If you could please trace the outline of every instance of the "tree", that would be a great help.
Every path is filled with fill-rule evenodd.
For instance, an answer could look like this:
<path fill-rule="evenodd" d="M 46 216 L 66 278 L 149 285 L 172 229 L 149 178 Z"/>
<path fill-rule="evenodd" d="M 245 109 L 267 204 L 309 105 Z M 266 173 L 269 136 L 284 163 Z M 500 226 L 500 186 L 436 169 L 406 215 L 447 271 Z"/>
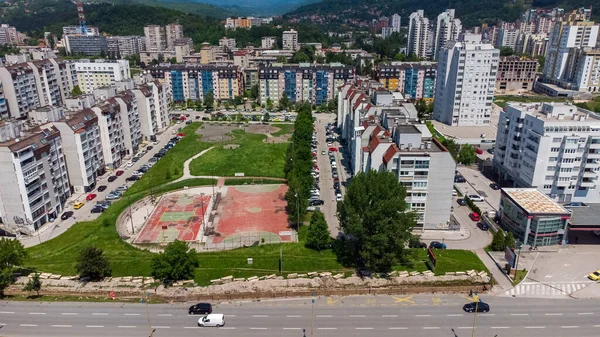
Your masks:
<path fill-rule="evenodd" d="M 208 109 L 213 108 L 214 104 L 214 96 L 212 92 L 208 92 L 204 97 L 203 103 L 206 108 Z"/>
<path fill-rule="evenodd" d="M 539 69 L 542 70 L 543 70 L 545 63 L 545 57 L 543 56 L 538 56 L 537 58 L 539 65 Z"/>
<path fill-rule="evenodd" d="M 337 109 L 337 105 L 338 101 L 337 100 L 337 95 L 336 97 L 328 102 L 328 110 L 331 111 L 336 111 Z"/>
<path fill-rule="evenodd" d="M 377 272 L 389 272 L 395 264 L 408 262 L 409 253 L 405 246 L 412 236 L 411 231 L 416 224 L 416 215 L 408 210 L 405 199 L 407 191 L 392 172 L 379 172 L 372 170 L 366 173 L 360 173 L 355 176 L 346 190 L 346 194 L 343 200 L 338 202 L 337 213 L 340 224 L 340 229 L 345 233 L 344 246 L 354 257 L 358 264 Z"/>
<path fill-rule="evenodd" d="M 243 97 L 239 95 L 237 96 L 235 96 L 233 102 L 236 106 L 241 105 L 243 102 Z"/>
<path fill-rule="evenodd" d="M 505 238 L 505 247 L 514 248 L 515 248 L 515 240 L 512 232 L 508 232 Z"/>
<path fill-rule="evenodd" d="M 171 64 L 176 64 L 178 63 L 176 57 L 172 57 L 168 59 L 168 62 Z"/>
<path fill-rule="evenodd" d="M 258 85 L 256 84 L 254 85 L 252 85 L 250 91 L 250 97 L 254 99 L 258 98 L 259 94 Z"/>
<path fill-rule="evenodd" d="M 108 260 L 103 254 L 103 250 L 90 245 L 89 247 L 82 249 L 78 258 L 77 259 L 77 263 L 75 267 L 80 277 L 88 278 L 91 281 L 99 281 L 106 277 L 112 276 L 112 269 Z"/>
<path fill-rule="evenodd" d="M 287 59 L 288 60 L 286 56 L 277 56 L 276 61 L 279 63 L 287 63 Z"/>
<path fill-rule="evenodd" d="M 3 238 L 0 241 L 0 298 L 4 297 L 4 291 L 13 281 L 13 276 L 14 268 L 22 264 L 27 255 L 25 249 L 20 241 Z"/>
<path fill-rule="evenodd" d="M 469 144 L 465 144 L 467 145 L 463 145 L 460 149 L 459 156 L 459 162 L 463 164 L 464 165 L 470 165 L 475 163 L 477 159 L 477 158 L 474 147 Z"/>
<path fill-rule="evenodd" d="M 71 96 L 76 97 L 83 95 L 83 93 L 79 85 L 75 85 L 71 91 Z"/>
<path fill-rule="evenodd" d="M 269 122 L 270 120 L 270 114 L 268 112 L 264 112 L 266 113 L 263 116 L 263 122 Z"/>
<path fill-rule="evenodd" d="M 160 280 L 165 284 L 181 280 L 186 280 L 193 277 L 195 268 L 199 266 L 197 255 L 195 250 L 189 248 L 185 242 L 177 240 L 168 244 L 164 252 L 153 257 L 152 262 L 152 271 L 151 273 L 153 277 Z"/>
<path fill-rule="evenodd" d="M 164 55 L 161 53 L 159 53 L 157 57 L 157 61 L 159 64 L 164 63 L 165 59 L 164 60 Z"/>
<path fill-rule="evenodd" d="M 273 101 L 269 98 L 268 97 L 266 104 L 266 106 L 268 110 L 272 110 L 273 108 Z"/>
<path fill-rule="evenodd" d="M 37 295 L 38 296 L 39 296 L 39 292 L 41 289 L 42 284 L 40 280 L 40 274 L 38 273 L 34 273 L 32 277 L 28 282 L 23 289 L 23 290 L 28 292 L 35 291 Z"/>
<path fill-rule="evenodd" d="M 504 251 L 506 247 L 506 242 L 505 235 L 503 230 L 500 229 L 494 234 L 492 242 L 489 247 L 494 251 Z"/>
<path fill-rule="evenodd" d="M 287 109 L 289 106 L 290 102 L 288 97 L 286 93 L 283 93 L 283 94 L 280 100 L 279 101 L 279 108 L 280 110 Z"/>
<path fill-rule="evenodd" d="M 312 249 L 318 249 L 320 250 L 328 247 L 331 241 L 330 232 L 326 221 L 322 212 L 318 211 L 315 211 L 312 216 L 308 232 L 306 241 L 305 246 Z"/>
<path fill-rule="evenodd" d="M 514 54 L 514 50 L 510 47 L 505 47 L 507 46 L 500 48 L 500 56 L 510 56 Z"/>

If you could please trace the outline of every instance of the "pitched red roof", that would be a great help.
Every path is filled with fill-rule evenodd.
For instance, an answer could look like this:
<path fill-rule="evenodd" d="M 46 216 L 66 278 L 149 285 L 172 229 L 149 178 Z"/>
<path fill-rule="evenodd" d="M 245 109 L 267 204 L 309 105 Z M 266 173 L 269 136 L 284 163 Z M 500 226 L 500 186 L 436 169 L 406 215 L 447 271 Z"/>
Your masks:
<path fill-rule="evenodd" d="M 386 164 L 390 162 L 396 153 L 399 153 L 400 151 L 395 143 L 393 143 L 386 151 L 383 157 L 383 162 Z"/>
<path fill-rule="evenodd" d="M 381 142 L 380 136 L 379 138 L 376 133 L 372 133 L 372 136 L 369 143 L 369 147 L 371 152 L 374 151 Z"/>
<path fill-rule="evenodd" d="M 367 146 L 363 146 L 362 148 L 363 152 L 370 153 L 369 147 Z"/>
<path fill-rule="evenodd" d="M 366 120 L 362 122 L 362 126 L 366 129 L 367 128 L 369 124 L 368 121 L 367 122 Z"/>
<path fill-rule="evenodd" d="M 367 96 L 362 93 L 358 96 L 354 104 L 353 109 L 354 110 L 358 108 L 358 106 L 362 103 L 363 97 L 366 101 Z"/>

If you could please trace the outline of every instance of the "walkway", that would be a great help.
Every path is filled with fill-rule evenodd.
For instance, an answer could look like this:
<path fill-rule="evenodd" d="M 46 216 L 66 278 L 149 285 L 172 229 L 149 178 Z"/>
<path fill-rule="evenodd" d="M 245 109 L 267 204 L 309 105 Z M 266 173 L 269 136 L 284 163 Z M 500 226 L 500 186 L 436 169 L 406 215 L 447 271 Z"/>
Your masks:
<path fill-rule="evenodd" d="M 214 146 L 213 146 L 193 156 L 184 162 L 183 174 L 181 178 L 175 180 L 175 182 L 188 179 L 197 178 L 210 178 L 217 179 L 220 177 L 212 176 L 195 176 L 191 175 L 189 166 L 192 161 L 197 158 L 203 155 L 214 148 Z"/>
<path fill-rule="evenodd" d="M 473 251 L 476 252 L 475 253 L 485 265 L 493 276 L 494 279 L 497 285 L 493 289 L 493 293 L 497 294 L 501 292 L 513 288 L 512 284 L 504 273 L 496 264 L 492 258 L 486 253 L 484 249 L 477 249 Z"/>

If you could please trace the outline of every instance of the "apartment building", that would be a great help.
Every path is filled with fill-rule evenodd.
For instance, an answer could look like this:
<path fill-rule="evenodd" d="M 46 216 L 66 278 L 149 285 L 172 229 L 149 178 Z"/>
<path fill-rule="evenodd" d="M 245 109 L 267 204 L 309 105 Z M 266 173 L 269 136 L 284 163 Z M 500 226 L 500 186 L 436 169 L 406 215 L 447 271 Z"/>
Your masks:
<path fill-rule="evenodd" d="M 120 58 L 124 58 L 131 55 L 136 55 L 146 50 L 146 42 L 145 37 L 139 36 L 110 36 L 106 38 L 107 40 L 107 45 L 108 55 L 112 58 L 118 59 Z"/>
<path fill-rule="evenodd" d="M 72 35 L 98 36 L 100 35 L 99 29 L 97 27 L 91 26 L 85 26 L 85 32 L 83 29 L 81 25 L 74 25 L 72 26 L 65 26 L 62 28 L 63 34 L 63 36 Z"/>
<path fill-rule="evenodd" d="M 495 89 L 502 92 L 520 92 L 533 90 L 533 86 L 537 77 L 537 69 L 539 65 L 537 59 L 530 59 L 525 57 L 511 56 L 499 58 Z"/>
<path fill-rule="evenodd" d="M 432 31 L 429 19 L 424 16 L 424 10 L 419 10 L 412 13 L 409 17 L 409 23 L 407 52 L 422 58 L 430 58 L 433 52 L 432 47 Z"/>
<path fill-rule="evenodd" d="M 232 38 L 222 37 L 224 38 L 219 39 L 219 46 L 223 48 L 224 51 L 231 51 L 235 49 L 236 49 L 236 40 Z"/>
<path fill-rule="evenodd" d="M 433 58 L 437 59 L 441 48 L 446 45 L 447 41 L 454 41 L 458 39 L 459 35 L 462 31 L 462 25 L 460 19 L 455 18 L 455 9 L 447 9 L 446 11 L 438 15 L 435 30 L 434 51 Z"/>
<path fill-rule="evenodd" d="M 482 43 L 480 35 L 465 34 L 457 41 L 447 43 L 445 47 L 441 49 L 438 61 L 435 95 L 435 103 L 433 117 L 438 121 L 453 126 L 469 126 L 486 125 L 490 123 L 491 109 L 499 59 L 499 50 L 488 43 Z"/>
<path fill-rule="evenodd" d="M 109 61 L 101 59 L 91 60 L 82 59 L 75 62 L 75 69 L 77 73 L 78 82 L 81 89 L 84 93 L 90 93 L 97 88 L 107 86 L 119 81 L 130 79 L 130 68 L 128 60 L 119 60 Z"/>
<path fill-rule="evenodd" d="M 285 50 L 297 51 L 299 49 L 298 36 L 298 32 L 292 29 L 288 31 L 284 31 L 282 34 L 282 48 Z"/>
<path fill-rule="evenodd" d="M 5 24 L 1 24 L 0 27 L 0 45 L 4 45 L 9 44 L 11 45 L 20 43 L 19 42 L 19 34 L 16 28 L 12 26 Z"/>
<path fill-rule="evenodd" d="M 179 24 L 170 24 L 165 26 L 166 49 L 169 50 L 173 50 L 175 47 L 175 42 L 179 39 L 183 38 L 184 37 L 183 30 L 183 26 Z"/>
<path fill-rule="evenodd" d="M 147 51 L 162 51 L 167 49 L 167 39 L 165 29 L 164 27 L 157 25 L 150 25 L 144 27 L 145 42 Z"/>
<path fill-rule="evenodd" d="M 65 35 L 64 40 L 66 52 L 68 55 L 83 56 L 103 56 L 108 54 L 108 49 L 107 38 L 104 36 L 70 35 Z"/>
<path fill-rule="evenodd" d="M 188 100 L 203 100 L 206 94 L 212 93 L 215 100 L 231 100 L 242 94 L 243 86 L 243 79 L 241 70 L 239 67 L 231 65 L 212 65 L 192 64 L 178 65 L 159 65 L 149 68 L 151 75 L 169 88 L 169 94 L 172 100 L 180 102 Z"/>
<path fill-rule="evenodd" d="M 260 103 L 266 105 L 269 100 L 276 106 L 284 93 L 291 102 L 300 102 L 307 101 L 312 104 L 321 105 L 335 98 L 338 92 L 338 88 L 345 83 L 354 81 L 355 77 L 355 67 L 343 65 L 339 63 L 323 64 L 286 64 L 275 63 L 268 65 L 261 64 L 258 70 Z"/>
<path fill-rule="evenodd" d="M 509 103 L 500 115 L 493 161 L 493 166 L 504 180 L 513 181 L 515 187 L 536 187 L 551 198 L 559 202 L 577 202 L 596 203 L 600 202 L 600 190 L 598 186 L 598 174 L 600 170 L 600 118 L 596 114 L 567 103 L 556 103 Z"/>
<path fill-rule="evenodd" d="M 74 193 L 86 193 L 92 191 L 96 186 L 96 180 L 105 170 L 98 118 L 94 111 L 88 108 L 73 114 L 69 114 L 68 118 L 54 122 L 51 124 L 59 130 L 62 139 L 64 156 L 66 160 L 70 183 Z"/>
<path fill-rule="evenodd" d="M 516 48 L 517 42 L 521 34 L 518 29 L 514 28 L 500 28 L 494 46 L 498 47 L 498 48 L 502 47 L 506 47 L 510 48 L 514 51 Z"/>
<path fill-rule="evenodd" d="M 401 24 L 401 16 L 396 13 L 392 15 L 390 19 L 390 27 L 391 27 L 393 32 L 400 32 Z"/>
<path fill-rule="evenodd" d="M 433 100 L 435 92 L 435 85 L 437 70 L 437 63 L 426 61 L 421 62 L 392 62 L 388 64 L 380 64 L 376 66 L 376 79 L 382 84 L 384 88 L 393 91 L 397 91 L 403 94 L 406 99 L 415 100 L 425 99 L 428 100 Z"/>
<path fill-rule="evenodd" d="M 169 126 L 169 98 L 167 94 L 167 88 L 157 80 L 139 86 L 132 90 L 137 102 L 140 123 L 143 140 L 154 140 L 158 134 L 162 133 Z"/>
<path fill-rule="evenodd" d="M 55 219 L 63 210 L 66 202 L 71 193 L 69 187 L 69 180 L 60 132 L 56 127 L 48 126 L 26 131 L 24 126 L 11 122 L 5 122 L 0 129 L 0 217 L 5 225 L 15 227 L 23 227 L 27 231 L 36 231 L 51 219 Z"/>
<path fill-rule="evenodd" d="M 266 36 L 261 38 L 261 48 L 266 49 L 271 49 L 275 46 L 277 45 L 277 41 L 276 37 L 272 36 Z"/>

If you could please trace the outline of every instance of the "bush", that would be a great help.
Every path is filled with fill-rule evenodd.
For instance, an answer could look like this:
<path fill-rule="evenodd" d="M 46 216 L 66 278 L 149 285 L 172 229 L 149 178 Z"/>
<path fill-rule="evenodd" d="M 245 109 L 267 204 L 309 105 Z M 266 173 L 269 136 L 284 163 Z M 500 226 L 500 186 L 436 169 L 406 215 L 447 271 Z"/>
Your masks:
<path fill-rule="evenodd" d="M 194 269 L 199 265 L 195 249 L 189 249 L 186 243 L 177 240 L 168 244 L 164 252 L 153 257 L 152 262 L 152 276 L 157 279 L 161 280 L 165 284 L 176 281 L 189 279 L 194 277 Z"/>
<path fill-rule="evenodd" d="M 112 275 L 112 269 L 108 260 L 103 254 L 103 250 L 93 246 L 89 246 L 81 251 L 77 260 L 76 269 L 80 277 L 88 278 L 91 281 L 99 281 L 105 277 L 108 277 Z"/>
<path fill-rule="evenodd" d="M 329 248 L 330 243 L 331 239 L 330 234 L 327 223 L 322 212 L 316 210 L 312 215 L 306 241 L 305 246 L 312 249 L 317 249 L 319 250 Z"/>
<path fill-rule="evenodd" d="M 469 197 L 465 195 L 465 197 L 464 198 L 469 208 L 474 212 L 480 214 L 478 215 L 482 215 L 481 210 Z"/>
<path fill-rule="evenodd" d="M 506 241 L 505 234 L 503 230 L 500 229 L 494 234 L 492 242 L 490 245 L 490 249 L 494 251 L 504 251 L 506 247 Z"/>

